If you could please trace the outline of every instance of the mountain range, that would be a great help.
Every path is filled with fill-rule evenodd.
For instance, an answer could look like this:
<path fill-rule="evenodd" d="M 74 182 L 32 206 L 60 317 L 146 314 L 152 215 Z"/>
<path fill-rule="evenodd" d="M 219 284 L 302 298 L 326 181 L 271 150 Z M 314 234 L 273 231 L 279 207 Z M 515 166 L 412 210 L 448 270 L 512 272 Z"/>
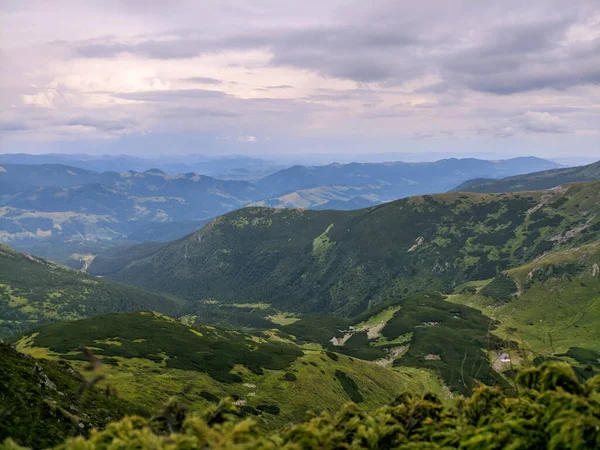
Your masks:
<path fill-rule="evenodd" d="M 293 193 L 306 201 L 310 199 L 301 191 L 328 186 L 356 187 L 356 190 L 350 190 L 345 194 L 338 193 L 336 200 L 351 200 L 359 196 L 375 203 L 381 203 L 415 195 L 445 192 L 456 186 L 460 181 L 478 178 L 480 173 L 489 173 L 488 178 L 500 178 L 518 173 L 525 173 L 558 167 L 556 163 L 532 157 L 523 157 L 506 160 L 492 161 L 465 158 L 461 159 L 452 158 L 429 163 L 407 163 L 403 162 L 332 164 L 324 166 L 295 166 L 264 177 L 257 182 L 257 187 L 263 192 L 280 198 L 266 200 L 264 205 L 275 207 L 297 207 L 302 206 L 290 200 L 290 194 Z M 311 199 L 301 207 L 328 206 L 326 200 Z M 280 197 L 279 193 L 285 193 L 286 197 Z"/>
<path fill-rule="evenodd" d="M 249 181 L 258 179 L 288 166 L 271 160 L 238 155 L 233 155 L 218 157 L 213 157 L 195 154 L 178 156 L 139 157 L 128 155 L 53 154 L 44 154 L 36 155 L 19 153 L 17 154 L 0 154 L 0 164 L 48 165 L 65 165 L 82 169 L 100 172 L 125 172 L 131 170 L 138 172 L 143 172 L 155 168 L 172 175 L 193 172 L 221 179 L 242 180 Z"/>
<path fill-rule="evenodd" d="M 261 196 L 255 186 L 245 181 L 224 181 L 191 173 L 183 175 L 168 175 L 156 169 L 143 172 L 97 172 L 60 165 L 18 165 L 4 164 L 0 173 L 0 184 L 5 187 L 0 197 L 0 240 L 18 248 L 65 262 L 73 255 L 86 255 L 118 243 L 137 242 L 152 239 L 167 240 L 197 229 L 208 219 L 248 204 Z"/>
<path fill-rule="evenodd" d="M 199 228 L 208 220 L 246 205 L 347 210 L 370 206 L 410 195 L 444 191 L 470 178 L 481 176 L 495 177 L 552 167 L 557 164 L 535 158 L 518 158 L 504 161 L 485 161 L 470 159 L 452 159 L 429 163 L 338 164 L 315 167 L 296 166 L 262 178 L 252 183 L 247 181 L 221 180 L 192 172 L 173 175 L 154 168 L 145 171 L 99 172 L 59 164 L 25 165 L 1 163 L 0 168 L 0 241 L 25 251 L 47 257 L 76 268 L 86 267 L 90 259 L 99 252 L 117 245 L 144 242 L 151 240 L 166 241 L 184 236 Z"/>

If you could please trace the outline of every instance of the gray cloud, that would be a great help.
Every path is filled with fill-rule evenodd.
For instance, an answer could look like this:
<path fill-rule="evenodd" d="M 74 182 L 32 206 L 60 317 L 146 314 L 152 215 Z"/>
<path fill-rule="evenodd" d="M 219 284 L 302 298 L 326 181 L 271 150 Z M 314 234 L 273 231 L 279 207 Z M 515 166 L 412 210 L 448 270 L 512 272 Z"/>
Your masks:
<path fill-rule="evenodd" d="M 18 14 L 0 15 L 3 37 L 0 43 L 0 117 L 3 142 L 31 135 L 40 142 L 58 136 L 120 137 L 131 133 L 207 132 L 226 135 L 352 136 L 377 139 L 442 137 L 439 130 L 455 130 L 455 137 L 491 139 L 514 136 L 545 142 L 597 140 L 600 111 L 598 104 L 600 77 L 600 3 L 596 0 L 571 0 L 567 9 L 563 0 L 505 0 L 497 2 L 422 0 L 418 6 L 406 1 L 362 2 L 308 0 L 282 3 L 270 0 L 181 2 L 92 2 L 81 9 L 75 1 L 57 0 L 53 11 L 34 5 L 13 4 Z M 79 27 L 56 27 L 60 14 Z M 94 17 L 99 14 L 106 18 L 98 29 Z M 177 89 L 181 83 L 196 89 Z M 35 26 L 36 34 L 25 31 Z"/>
<path fill-rule="evenodd" d="M 131 118 L 124 118 L 117 120 L 113 120 L 98 118 L 87 116 L 80 116 L 58 123 L 58 125 L 67 126 L 79 126 L 95 128 L 96 130 L 106 132 L 118 132 L 128 130 L 136 127 L 139 125 L 137 121 Z"/>
<path fill-rule="evenodd" d="M 128 100 L 152 102 L 169 102 L 188 99 L 207 99 L 222 98 L 227 95 L 222 91 L 198 89 L 181 90 L 163 90 L 145 91 L 125 93 L 115 93 L 111 94 L 113 97 Z"/>
<path fill-rule="evenodd" d="M 208 39 L 188 30 L 174 33 L 170 39 L 147 39 L 137 43 L 129 44 L 112 39 L 81 43 L 75 46 L 75 53 L 81 56 L 106 58 L 122 53 L 130 53 L 151 58 L 168 59 L 188 58 L 203 54 L 229 50 L 268 49 L 272 54 L 270 65 L 312 70 L 326 76 L 363 82 L 398 83 L 437 70 L 445 80 L 437 86 L 438 90 L 462 86 L 473 90 L 499 94 L 507 94 L 545 88 L 565 89 L 571 86 L 600 82 L 600 39 L 585 44 L 564 42 L 568 28 L 582 21 L 575 8 L 557 18 L 556 15 L 543 16 L 535 21 L 524 19 L 518 22 L 487 27 L 485 23 L 427 35 L 434 25 L 417 19 L 412 21 L 397 17 L 397 22 L 373 22 L 371 15 L 395 17 L 396 7 L 379 5 L 375 13 L 335 26 L 310 26 L 302 28 L 278 28 L 234 34 L 218 38 Z M 459 43 L 472 33 L 476 44 L 465 48 Z M 218 80 L 199 77 L 186 80 L 201 83 L 218 83 Z M 268 86 L 269 89 L 285 88 L 281 86 Z"/>
<path fill-rule="evenodd" d="M 6 121 L 2 120 L 1 122 L 0 120 L 0 131 L 22 131 L 29 130 L 31 127 L 27 122 L 23 121 Z"/>
<path fill-rule="evenodd" d="M 507 121 L 497 123 L 490 129 L 483 128 L 477 131 L 481 134 L 487 134 L 491 132 L 494 136 L 501 138 L 506 138 L 515 136 L 521 134 L 535 133 L 544 134 L 560 134 L 567 133 L 569 129 L 568 125 L 559 117 L 546 112 L 532 111 L 527 111 L 522 114 L 511 118 Z"/>
<path fill-rule="evenodd" d="M 212 117 L 233 118 L 243 116 L 240 112 L 226 110 L 214 108 L 192 107 L 181 107 L 177 108 L 171 108 L 167 110 L 161 110 L 161 116 L 172 118 L 189 118 Z"/>
<path fill-rule="evenodd" d="M 334 89 L 318 88 L 310 95 L 304 98 L 305 100 L 314 101 L 346 101 L 350 100 L 377 103 L 381 101 L 378 91 L 360 88 L 343 90 L 339 89 Z"/>
<path fill-rule="evenodd" d="M 124 53 L 134 54 L 140 56 L 158 59 L 174 59 L 191 58 L 196 56 L 201 53 L 201 48 L 207 50 L 202 44 L 208 44 L 195 40 L 189 41 L 181 39 L 170 41 L 147 40 L 136 44 L 128 44 L 120 42 L 110 41 L 86 43 L 79 44 L 74 48 L 75 52 L 78 56 L 90 58 L 110 58 L 118 55 Z"/>
<path fill-rule="evenodd" d="M 600 83 L 600 39 L 596 39 L 585 45 L 564 43 L 569 27 L 577 23 L 576 16 L 561 19 L 524 25 L 508 26 L 492 31 L 484 42 L 478 46 L 446 57 L 440 66 L 447 86 L 461 84 L 473 90 L 499 94 L 510 94 L 545 88 L 565 89 L 573 86 Z"/>
<path fill-rule="evenodd" d="M 216 85 L 221 84 L 224 82 L 222 81 L 214 78 L 206 77 L 192 77 L 188 78 L 185 78 L 180 80 L 180 81 L 199 84 L 203 84 Z"/>
<path fill-rule="evenodd" d="M 582 24 L 594 9 L 592 1 L 575 0 L 566 11 L 560 2 L 532 2 L 529 8 L 516 1 L 503 3 L 505 7 L 474 7 L 469 3 L 454 7 L 426 1 L 417 12 L 395 2 L 379 4 L 366 11 L 358 11 L 342 23 L 287 27 L 270 27 L 258 29 L 224 30 L 211 36 L 188 29 L 168 32 L 169 39 L 149 36 L 135 43 L 127 43 L 114 38 L 82 42 L 73 47 L 78 56 L 107 58 L 124 52 L 157 59 L 178 59 L 229 50 L 267 49 L 272 53 L 271 66 L 285 66 L 314 71 L 325 76 L 369 83 L 398 83 L 433 72 L 441 73 L 443 82 L 431 88 L 439 91 L 459 87 L 502 95 L 546 88 L 565 89 L 572 86 L 600 83 L 600 38 L 587 43 L 566 40 L 566 33 L 573 25 Z M 514 12 L 509 19 L 499 24 L 494 9 L 501 13 Z M 465 39 L 471 39 L 469 45 L 465 46 Z"/>

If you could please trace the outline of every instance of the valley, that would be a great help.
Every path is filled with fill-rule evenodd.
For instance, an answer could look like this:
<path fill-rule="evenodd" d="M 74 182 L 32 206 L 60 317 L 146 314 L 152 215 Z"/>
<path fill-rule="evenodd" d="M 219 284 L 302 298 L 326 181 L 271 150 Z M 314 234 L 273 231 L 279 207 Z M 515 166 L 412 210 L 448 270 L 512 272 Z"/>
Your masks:
<path fill-rule="evenodd" d="M 0 339 L 5 339 L 9 372 L 39 360 L 42 381 L 39 426 L 46 427 L 54 419 L 57 427 L 43 442 L 55 443 L 104 423 L 93 415 L 103 391 L 113 421 L 130 412 L 150 420 L 152 432 L 160 435 L 174 414 L 197 414 L 231 406 L 238 420 L 251 417 L 263 432 L 275 432 L 306 419 L 308 411 L 334 414 L 350 401 L 371 412 L 404 398 L 433 396 L 442 408 L 451 408 L 482 385 L 496 386 L 508 395 L 516 395 L 520 373 L 551 362 L 567 364 L 581 383 L 600 373 L 600 181 L 562 185 L 551 190 L 493 194 L 462 192 L 415 196 L 359 210 L 324 210 L 246 207 L 209 221 L 202 228 L 174 241 L 141 243 L 110 248 L 87 260 L 87 273 L 0 245 Z M 13 420 L 0 427 L 0 434 L 24 435 L 29 418 L 12 408 Z M 12 377 L 15 402 L 26 401 L 29 381 Z M 74 393 L 80 387 L 93 395 L 56 400 L 58 382 Z M 75 408 L 86 416 L 83 422 L 76 413 L 61 413 Z M 34 447 L 38 440 L 20 440 Z"/>

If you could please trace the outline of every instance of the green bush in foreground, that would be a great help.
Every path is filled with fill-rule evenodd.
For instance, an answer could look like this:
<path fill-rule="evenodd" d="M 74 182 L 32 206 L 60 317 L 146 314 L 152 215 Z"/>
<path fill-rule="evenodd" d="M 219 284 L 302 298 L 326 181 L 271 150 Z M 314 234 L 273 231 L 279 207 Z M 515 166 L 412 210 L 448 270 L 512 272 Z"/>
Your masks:
<path fill-rule="evenodd" d="M 519 396 L 510 398 L 500 390 L 488 387 L 480 387 L 474 390 L 471 397 L 458 400 L 452 408 L 446 408 L 432 393 L 419 398 L 404 393 L 390 405 L 369 413 L 351 402 L 335 415 L 323 414 L 270 435 L 264 434 L 252 419 L 240 420 L 235 416 L 236 408 L 226 401 L 208 410 L 201 416 L 190 416 L 186 418 L 174 411 L 166 422 L 174 433 L 161 435 L 153 431 L 150 422 L 138 417 L 129 417 L 110 424 L 103 431 L 93 431 L 89 438 L 79 437 L 70 439 L 56 448 L 68 450 L 117 449 L 173 449 L 178 448 L 265 449 L 443 449 L 453 448 L 472 449 L 589 449 L 600 448 L 600 376 L 581 383 L 568 365 L 560 363 L 525 370 L 518 375 Z M 8 439 L 0 448 L 4 450 L 21 448 Z"/>

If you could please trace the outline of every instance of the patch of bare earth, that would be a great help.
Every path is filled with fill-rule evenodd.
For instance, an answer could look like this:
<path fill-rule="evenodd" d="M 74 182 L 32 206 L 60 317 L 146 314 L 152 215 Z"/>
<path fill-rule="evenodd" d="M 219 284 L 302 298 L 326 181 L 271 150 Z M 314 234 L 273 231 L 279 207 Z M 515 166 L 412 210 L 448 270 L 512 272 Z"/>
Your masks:
<path fill-rule="evenodd" d="M 543 194 L 541 200 L 533 207 L 528 210 L 527 213 L 530 214 L 535 212 L 543 207 L 551 201 L 554 200 L 556 194 L 564 194 L 569 190 L 568 186 L 561 185 L 553 188 L 549 189 L 547 193 Z"/>
<path fill-rule="evenodd" d="M 338 338 L 334 336 L 330 341 L 335 346 L 342 346 L 352 337 L 354 333 L 350 332 L 351 333 L 346 333 L 343 337 L 339 338 Z"/>
<path fill-rule="evenodd" d="M 367 334 L 368 339 L 370 340 L 378 338 L 381 334 L 381 332 L 387 323 L 388 322 L 384 322 L 380 323 L 368 326 L 363 326 L 356 331 L 361 332 L 366 332 Z"/>
<path fill-rule="evenodd" d="M 424 244 L 424 237 L 418 237 L 415 242 L 408 250 L 408 252 L 412 252 L 416 250 L 422 245 Z"/>
<path fill-rule="evenodd" d="M 391 367 L 395 359 L 397 358 L 407 351 L 409 347 L 407 345 L 403 346 L 400 346 L 389 349 L 387 357 L 374 361 L 377 364 L 383 367 Z"/>
<path fill-rule="evenodd" d="M 549 240 L 555 242 L 561 243 L 566 241 L 574 237 L 579 234 L 586 229 L 591 225 L 596 216 L 592 215 L 586 222 L 582 224 L 563 233 L 558 234 L 550 238 Z"/>

